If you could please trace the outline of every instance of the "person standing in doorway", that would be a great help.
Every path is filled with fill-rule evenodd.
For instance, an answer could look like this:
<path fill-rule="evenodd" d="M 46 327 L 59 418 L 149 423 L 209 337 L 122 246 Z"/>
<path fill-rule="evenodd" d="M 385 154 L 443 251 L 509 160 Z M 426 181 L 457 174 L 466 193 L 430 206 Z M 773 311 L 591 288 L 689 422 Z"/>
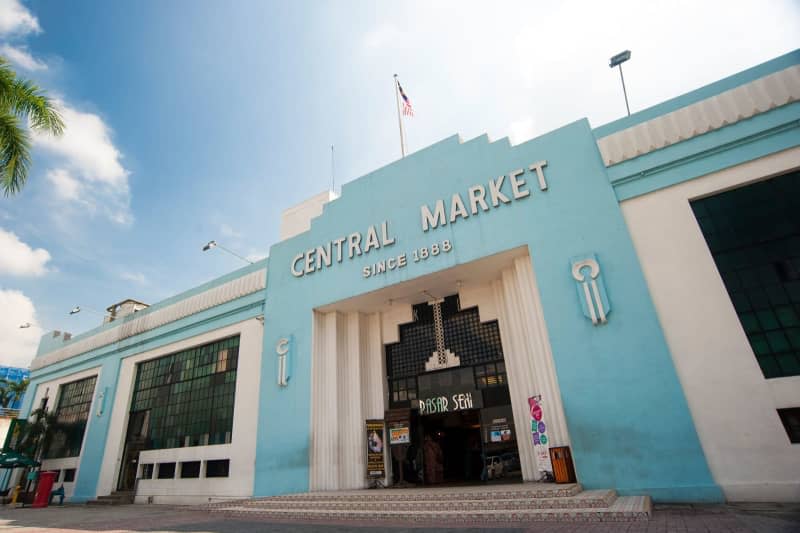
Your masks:
<path fill-rule="evenodd" d="M 425 435 L 423 448 L 424 456 L 425 481 L 430 484 L 440 483 L 443 477 L 442 450 L 438 443 L 429 435 Z"/>

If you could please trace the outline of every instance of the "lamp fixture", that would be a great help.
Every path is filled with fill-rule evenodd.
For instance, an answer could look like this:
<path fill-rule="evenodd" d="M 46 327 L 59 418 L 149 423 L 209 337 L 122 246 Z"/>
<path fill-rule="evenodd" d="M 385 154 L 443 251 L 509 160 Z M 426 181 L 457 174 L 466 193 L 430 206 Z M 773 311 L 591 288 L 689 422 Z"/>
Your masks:
<path fill-rule="evenodd" d="M 69 315 L 74 315 L 82 312 L 83 311 L 87 311 L 104 317 L 108 316 L 108 313 L 103 313 L 92 308 L 85 306 L 75 306 L 69 313 Z"/>
<path fill-rule="evenodd" d="M 214 248 L 219 248 L 228 253 L 250 264 L 254 264 L 254 262 L 242 256 L 219 244 L 214 240 L 210 240 L 207 244 L 202 247 L 202 251 L 206 251 L 210 250 Z"/>
<path fill-rule="evenodd" d="M 630 109 L 629 107 L 622 69 L 622 64 L 630 59 L 631 55 L 630 50 L 626 50 L 622 52 L 611 57 L 609 61 L 609 67 L 613 68 L 618 65 L 620 74 L 622 85 L 626 106 L 627 111 L 627 115 L 630 116 Z"/>

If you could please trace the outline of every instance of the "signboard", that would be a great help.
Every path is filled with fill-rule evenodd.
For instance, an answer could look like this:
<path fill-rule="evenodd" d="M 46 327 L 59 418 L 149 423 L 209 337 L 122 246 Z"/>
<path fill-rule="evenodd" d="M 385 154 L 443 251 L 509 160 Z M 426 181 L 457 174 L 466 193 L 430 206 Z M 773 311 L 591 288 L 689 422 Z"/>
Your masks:
<path fill-rule="evenodd" d="M 504 422 L 500 422 L 494 423 L 490 427 L 490 442 L 496 443 L 501 442 L 510 442 L 512 439 L 512 434 L 510 426 L 503 418 Z"/>
<path fill-rule="evenodd" d="M 384 420 L 366 420 L 367 447 L 367 477 L 374 478 L 385 477 L 384 450 Z"/>
<path fill-rule="evenodd" d="M 354 261 L 373 252 L 369 258 L 370 264 L 361 268 L 361 274 L 364 279 L 387 274 L 414 264 L 432 261 L 451 252 L 455 244 L 448 239 L 432 239 L 419 247 L 396 249 L 397 244 L 402 239 L 390 230 L 390 220 L 382 220 L 348 234 L 342 233 L 336 238 L 304 250 L 297 250 L 297 254 L 292 257 L 289 268 L 294 278 L 301 278 Z M 532 198 L 532 188 L 538 187 L 543 193 L 549 189 L 543 169 L 547 166 L 547 160 L 540 160 L 497 177 L 491 176 L 488 180 L 431 200 L 420 205 L 419 217 L 423 234 L 450 225 L 458 224 L 459 219 L 466 219 L 484 212 L 493 213 L 501 206 Z M 391 250 L 388 256 L 381 252 L 387 248 Z"/>
<path fill-rule="evenodd" d="M 479 391 L 473 390 L 444 395 L 445 394 L 421 398 L 418 401 L 419 415 L 425 415 L 454 412 L 481 408 L 483 406 L 482 401 L 482 395 Z"/>
<path fill-rule="evenodd" d="M 27 419 L 11 419 L 10 425 L 6 435 L 5 441 L 3 445 L 3 451 L 16 451 L 33 455 L 32 454 L 34 450 L 22 450 L 18 449 L 20 439 L 25 430 L 27 423 Z"/>
<path fill-rule="evenodd" d="M 543 409 L 541 403 L 541 396 L 533 396 L 528 399 L 531 419 L 531 433 L 537 461 L 540 470 L 552 471 L 552 466 L 549 454 L 549 438 L 547 434 L 547 429 L 543 415 Z"/>
<path fill-rule="evenodd" d="M 391 445 L 400 444 L 410 444 L 410 431 L 408 425 L 396 425 L 389 428 L 390 442 Z"/>

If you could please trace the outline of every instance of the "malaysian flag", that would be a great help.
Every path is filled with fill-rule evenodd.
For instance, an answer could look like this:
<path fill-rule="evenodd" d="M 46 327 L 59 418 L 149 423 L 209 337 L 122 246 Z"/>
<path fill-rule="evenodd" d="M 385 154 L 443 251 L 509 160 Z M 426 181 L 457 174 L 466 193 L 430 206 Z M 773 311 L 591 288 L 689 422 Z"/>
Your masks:
<path fill-rule="evenodd" d="M 409 99 L 403 90 L 398 79 L 397 84 L 399 90 L 399 94 L 400 94 L 403 100 L 403 114 L 409 116 L 414 116 L 413 108 Z"/>

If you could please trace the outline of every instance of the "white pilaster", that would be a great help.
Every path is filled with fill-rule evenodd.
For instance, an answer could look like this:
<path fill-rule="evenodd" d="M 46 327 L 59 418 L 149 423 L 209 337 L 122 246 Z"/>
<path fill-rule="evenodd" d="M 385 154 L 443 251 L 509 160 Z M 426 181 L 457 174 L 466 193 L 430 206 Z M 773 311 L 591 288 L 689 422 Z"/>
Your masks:
<path fill-rule="evenodd" d="M 313 389 L 310 465 L 310 490 L 333 490 L 338 488 L 339 468 L 338 421 L 337 374 L 337 355 L 339 339 L 344 336 L 339 334 L 342 319 L 339 313 L 330 313 L 322 315 L 315 314 L 314 350 L 312 368 L 312 377 Z"/>
<path fill-rule="evenodd" d="M 324 314 L 315 312 L 312 373 L 312 418 L 310 448 L 310 490 L 362 489 L 366 482 L 365 420 L 369 418 L 382 418 L 385 406 L 386 389 L 380 313 L 367 315 L 357 312 L 343 313 L 332 312 Z"/>
<path fill-rule="evenodd" d="M 345 321 L 343 350 L 338 353 L 338 394 L 340 423 L 339 428 L 339 439 L 341 458 L 339 466 L 339 488 L 343 489 L 362 488 L 364 479 L 364 470 L 360 469 L 360 457 L 363 446 L 362 435 L 364 431 L 364 418 L 362 413 L 361 390 L 362 384 L 361 365 L 362 331 L 360 313 L 352 312 L 344 315 Z"/>
<path fill-rule="evenodd" d="M 522 257 L 514 260 L 513 265 L 503 270 L 500 279 L 492 283 L 496 300 L 503 348 L 523 476 L 526 481 L 538 479 L 540 468 L 536 461 L 535 452 L 530 433 L 530 416 L 527 399 L 534 394 L 542 395 L 544 419 L 552 445 L 569 445 L 569 440 L 564 413 L 540 298 L 530 257 Z"/>

